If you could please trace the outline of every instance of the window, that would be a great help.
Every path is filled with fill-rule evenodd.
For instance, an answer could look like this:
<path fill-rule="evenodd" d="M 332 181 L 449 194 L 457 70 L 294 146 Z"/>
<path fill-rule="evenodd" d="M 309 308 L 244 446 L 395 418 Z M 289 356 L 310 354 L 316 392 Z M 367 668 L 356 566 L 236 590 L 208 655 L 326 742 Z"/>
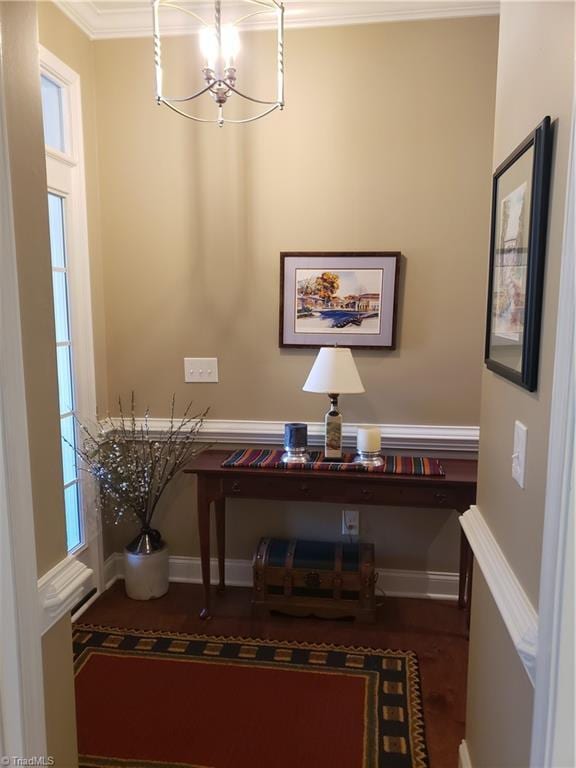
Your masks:
<path fill-rule="evenodd" d="M 88 550 L 92 535 L 88 535 L 87 513 L 93 505 L 93 489 L 89 481 L 81 476 L 74 449 L 78 439 L 75 416 L 85 420 L 95 420 L 95 403 L 89 269 L 88 255 L 80 91 L 79 76 L 48 52 L 41 48 L 41 88 L 48 188 L 47 192 L 52 271 L 58 384 L 67 544 L 68 552 L 78 554 Z"/>
<path fill-rule="evenodd" d="M 74 381 L 72 363 L 73 350 L 69 306 L 69 286 L 65 231 L 65 198 L 49 191 L 48 200 L 54 305 L 60 418 L 61 429 L 63 473 L 68 551 L 72 551 L 82 544 L 82 523 L 80 511 L 78 489 L 79 475 L 74 448 L 76 441 L 74 416 L 75 412 Z"/>

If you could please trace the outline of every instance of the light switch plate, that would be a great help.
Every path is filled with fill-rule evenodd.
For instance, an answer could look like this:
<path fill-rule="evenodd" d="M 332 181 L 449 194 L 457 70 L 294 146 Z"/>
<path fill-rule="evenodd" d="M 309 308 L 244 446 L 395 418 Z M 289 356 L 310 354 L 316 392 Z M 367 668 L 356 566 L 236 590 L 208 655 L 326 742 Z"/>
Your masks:
<path fill-rule="evenodd" d="M 185 358 L 184 363 L 185 383 L 209 382 L 214 383 L 218 382 L 218 363 L 217 358 Z"/>
<path fill-rule="evenodd" d="M 522 489 L 525 487 L 525 472 L 526 458 L 527 436 L 527 427 L 519 421 L 515 421 L 514 430 L 514 445 L 512 459 L 512 477 Z"/>

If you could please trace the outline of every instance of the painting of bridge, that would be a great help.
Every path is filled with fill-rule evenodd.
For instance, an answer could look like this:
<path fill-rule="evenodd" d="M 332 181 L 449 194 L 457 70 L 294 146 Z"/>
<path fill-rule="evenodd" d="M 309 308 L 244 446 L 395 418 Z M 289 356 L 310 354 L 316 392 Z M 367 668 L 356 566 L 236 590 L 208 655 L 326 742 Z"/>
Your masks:
<path fill-rule="evenodd" d="M 296 285 L 295 328 L 296 333 L 376 334 L 380 332 L 383 273 L 382 269 L 336 269 L 326 270 L 297 268 L 295 272 Z"/>

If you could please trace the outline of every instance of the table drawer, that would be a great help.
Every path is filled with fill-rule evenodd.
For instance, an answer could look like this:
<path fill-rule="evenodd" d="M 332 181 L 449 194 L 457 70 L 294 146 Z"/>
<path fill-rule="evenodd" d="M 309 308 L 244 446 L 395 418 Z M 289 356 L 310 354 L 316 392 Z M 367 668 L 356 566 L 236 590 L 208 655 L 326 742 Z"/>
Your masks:
<path fill-rule="evenodd" d="M 472 499 L 468 500 L 457 489 L 445 488 L 424 487 L 395 485 L 391 484 L 387 485 L 368 482 L 349 484 L 345 490 L 345 498 L 348 503 L 396 506 L 406 506 L 454 509 L 460 509 L 472 503 Z"/>
<path fill-rule="evenodd" d="M 303 500 L 326 501 L 345 501 L 345 486 L 333 482 L 328 478 L 309 479 L 305 478 L 261 477 L 249 477 L 223 478 L 222 483 L 223 492 L 226 497 Z"/>
<path fill-rule="evenodd" d="M 322 501 L 340 503 L 391 506 L 405 506 L 453 509 L 463 511 L 474 501 L 469 491 L 451 487 L 423 486 L 419 488 L 417 484 L 387 483 L 380 480 L 371 480 L 367 478 L 365 482 L 350 478 L 349 482 L 344 483 L 340 478 L 310 478 L 251 476 L 222 478 L 223 495 L 227 497 Z"/>

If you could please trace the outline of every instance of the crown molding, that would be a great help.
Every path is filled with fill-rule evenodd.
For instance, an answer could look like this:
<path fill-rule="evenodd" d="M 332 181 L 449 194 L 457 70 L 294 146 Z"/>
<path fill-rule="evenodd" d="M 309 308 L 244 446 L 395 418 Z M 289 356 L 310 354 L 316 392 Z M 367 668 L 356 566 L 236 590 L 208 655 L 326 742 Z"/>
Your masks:
<path fill-rule="evenodd" d="M 369 0 L 364 2 L 356 0 L 341 0 L 334 2 L 301 2 L 294 0 L 286 0 L 285 28 L 306 28 L 394 22 L 499 15 L 499 0 Z M 152 16 L 149 2 L 142 0 L 131 2 L 115 2 L 111 0 L 54 0 L 55 4 L 92 40 L 141 37 L 152 35 Z M 195 29 L 181 12 L 166 8 L 163 12 L 162 36 L 189 33 Z M 270 23 L 264 20 L 253 24 L 252 29 L 270 29 Z"/>

